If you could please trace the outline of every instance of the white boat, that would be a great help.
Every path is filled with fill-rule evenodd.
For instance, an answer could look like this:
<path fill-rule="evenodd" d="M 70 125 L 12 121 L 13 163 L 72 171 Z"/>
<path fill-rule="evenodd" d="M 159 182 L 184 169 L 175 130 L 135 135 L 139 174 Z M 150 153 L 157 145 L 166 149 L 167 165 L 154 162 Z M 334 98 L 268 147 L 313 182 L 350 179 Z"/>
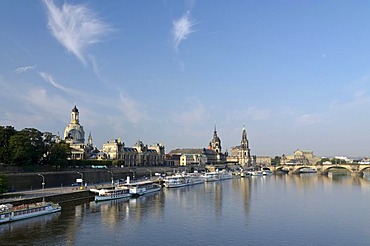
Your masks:
<path fill-rule="evenodd" d="M 129 198 L 132 196 L 129 189 L 124 187 L 118 187 L 118 186 L 114 189 L 102 189 L 98 190 L 92 189 L 90 191 L 98 193 L 99 194 L 95 196 L 95 202 L 111 200 L 119 199 L 124 198 Z"/>
<path fill-rule="evenodd" d="M 209 172 L 204 174 L 203 177 L 205 180 L 205 182 L 212 182 L 221 180 L 230 179 L 232 178 L 232 172 L 229 172 L 225 170 L 219 171 L 216 170 L 215 172 Z"/>
<path fill-rule="evenodd" d="M 220 173 L 216 172 L 208 172 L 204 174 L 203 177 L 206 183 L 207 182 L 212 182 L 221 180 L 220 179 L 220 175 L 221 177 Z"/>
<path fill-rule="evenodd" d="M 166 188 L 174 188 L 188 186 L 190 182 L 190 178 L 182 175 L 180 174 L 175 174 L 177 175 L 167 176 L 163 179 L 163 183 Z"/>
<path fill-rule="evenodd" d="M 197 173 L 181 173 L 183 174 L 178 174 L 170 176 L 165 177 L 163 181 L 166 188 L 174 188 L 187 186 L 204 183 L 205 181 L 202 177 L 202 176 Z"/>
<path fill-rule="evenodd" d="M 247 173 L 251 174 L 249 175 L 252 176 L 263 176 L 263 172 L 261 171 L 251 171 Z"/>
<path fill-rule="evenodd" d="M 268 168 L 262 168 L 262 170 L 261 170 L 263 175 L 268 176 L 268 175 L 272 175 L 274 173 Z"/>
<path fill-rule="evenodd" d="M 231 179 L 233 176 L 232 172 L 224 170 L 220 172 L 221 174 L 221 180 Z"/>
<path fill-rule="evenodd" d="M 140 196 L 149 193 L 159 191 L 161 190 L 161 186 L 157 183 L 153 181 L 149 180 L 142 181 L 136 182 L 130 182 L 130 178 L 128 177 L 126 183 L 121 185 L 121 187 L 129 189 L 129 193 L 133 196 Z"/>
<path fill-rule="evenodd" d="M 306 167 L 299 170 L 300 173 L 315 173 L 318 171 L 313 168 Z"/>
<path fill-rule="evenodd" d="M 0 224 L 30 218 L 39 216 L 53 213 L 61 211 L 61 206 L 58 204 L 50 202 L 40 202 L 38 203 L 26 204 L 15 206 L 11 204 L 4 204 L 0 205 Z"/>

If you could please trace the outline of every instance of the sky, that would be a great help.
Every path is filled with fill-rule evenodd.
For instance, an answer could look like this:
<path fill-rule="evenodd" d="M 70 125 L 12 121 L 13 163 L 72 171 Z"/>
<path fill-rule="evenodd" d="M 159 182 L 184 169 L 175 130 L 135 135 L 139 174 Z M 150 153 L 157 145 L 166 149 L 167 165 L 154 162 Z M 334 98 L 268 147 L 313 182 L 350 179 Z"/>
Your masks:
<path fill-rule="evenodd" d="M 354 157 L 370 155 L 370 4 L 365 1 L 320 0 L 304 1 L 255 1 L 245 0 L 195 1 L 146 0 L 128 1 L 120 0 L 102 1 L 92 0 L 86 1 L 56 0 L 22 1 L 2 1 L 0 12 L 0 126 L 13 126 L 18 130 L 34 128 L 63 136 L 64 128 L 68 125 L 72 108 L 76 105 L 80 113 L 80 122 L 87 136 L 91 132 L 94 144 L 99 148 L 107 141 L 120 138 L 127 146 L 132 146 L 139 140 L 148 145 L 162 143 L 167 153 L 176 148 L 206 148 L 212 138 L 215 125 L 224 151 L 240 144 L 243 126 L 246 130 L 252 155 L 263 156 L 278 156 L 291 154 L 298 149 L 312 150 L 316 156 L 331 156 L 340 155 Z"/>

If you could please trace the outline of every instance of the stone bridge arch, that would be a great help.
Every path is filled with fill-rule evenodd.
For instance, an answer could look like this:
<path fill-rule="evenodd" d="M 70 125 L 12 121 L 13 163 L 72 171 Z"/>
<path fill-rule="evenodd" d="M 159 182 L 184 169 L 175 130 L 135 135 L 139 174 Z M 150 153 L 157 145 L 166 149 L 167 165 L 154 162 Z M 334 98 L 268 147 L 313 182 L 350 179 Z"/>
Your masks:
<path fill-rule="evenodd" d="M 321 165 L 320 172 L 323 174 L 329 174 L 327 173 L 331 170 L 329 169 L 342 169 L 347 171 L 351 173 L 354 172 L 353 168 L 349 165 L 339 165 L 335 164 L 337 165 Z"/>

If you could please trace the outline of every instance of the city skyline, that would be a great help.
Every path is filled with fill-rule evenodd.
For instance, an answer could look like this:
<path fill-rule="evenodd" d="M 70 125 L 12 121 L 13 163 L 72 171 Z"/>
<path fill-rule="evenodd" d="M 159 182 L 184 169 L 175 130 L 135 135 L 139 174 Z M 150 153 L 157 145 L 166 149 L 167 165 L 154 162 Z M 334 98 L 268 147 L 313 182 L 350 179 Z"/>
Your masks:
<path fill-rule="evenodd" d="M 3 3 L 0 12 L 1 27 L 0 52 L 0 125 L 13 126 L 18 130 L 30 127 L 43 131 L 62 134 L 69 121 L 70 110 L 76 105 L 80 112 L 80 122 L 86 133 L 92 132 L 94 145 L 100 148 L 107 141 L 120 138 L 129 147 L 140 139 L 146 144 L 162 143 L 168 151 L 178 148 L 203 148 L 209 145 L 215 124 L 224 151 L 240 144 L 243 125 L 247 132 L 252 156 L 279 156 L 292 153 L 297 149 L 310 149 L 318 156 L 341 156 L 358 157 L 370 155 L 368 146 L 370 118 L 366 115 L 370 104 L 369 88 L 370 80 L 370 27 L 370 3 L 356 3 L 344 1 L 316 1 L 304 2 L 282 1 L 154 1 L 45 1 L 8 1 Z"/>

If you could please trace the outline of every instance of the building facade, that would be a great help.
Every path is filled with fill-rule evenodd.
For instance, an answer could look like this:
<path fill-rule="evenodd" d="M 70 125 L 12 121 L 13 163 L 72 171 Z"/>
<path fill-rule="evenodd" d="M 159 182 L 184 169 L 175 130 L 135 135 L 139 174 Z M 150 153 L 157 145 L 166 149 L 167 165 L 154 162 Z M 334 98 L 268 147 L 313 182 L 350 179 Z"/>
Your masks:
<path fill-rule="evenodd" d="M 68 143 L 71 149 L 71 155 L 68 159 L 74 159 L 78 160 L 80 159 L 84 159 L 87 157 L 88 151 L 86 148 L 85 143 L 85 133 L 82 125 L 80 125 L 79 118 L 79 112 L 76 106 L 76 104 L 71 111 L 71 113 L 70 122 L 65 129 L 64 134 L 64 139 L 66 143 Z M 89 138 L 89 142 L 92 146 L 92 138 L 90 133 Z"/>
<path fill-rule="evenodd" d="M 142 166 L 158 166 L 164 164 L 165 160 L 165 147 L 161 144 L 155 144 L 150 146 L 144 145 L 142 141 L 138 140 L 133 147 L 126 147 L 124 143 L 119 139 L 114 139 L 116 140 L 109 141 L 103 145 L 103 152 L 106 153 L 107 159 L 118 160 L 122 161 L 122 165 L 127 167 Z"/>
<path fill-rule="evenodd" d="M 250 152 L 249 143 L 247 136 L 247 133 L 245 127 L 243 127 L 242 132 L 241 142 L 240 145 L 232 147 L 230 150 L 230 156 L 228 157 L 228 161 L 231 161 L 236 162 L 243 167 L 247 167 L 253 165 L 253 159 Z"/>
<path fill-rule="evenodd" d="M 293 155 L 283 155 L 281 158 L 281 164 L 294 165 L 311 165 L 315 164 L 322 159 L 320 157 L 316 157 L 311 150 L 301 150 L 297 149 L 294 153 Z"/>

